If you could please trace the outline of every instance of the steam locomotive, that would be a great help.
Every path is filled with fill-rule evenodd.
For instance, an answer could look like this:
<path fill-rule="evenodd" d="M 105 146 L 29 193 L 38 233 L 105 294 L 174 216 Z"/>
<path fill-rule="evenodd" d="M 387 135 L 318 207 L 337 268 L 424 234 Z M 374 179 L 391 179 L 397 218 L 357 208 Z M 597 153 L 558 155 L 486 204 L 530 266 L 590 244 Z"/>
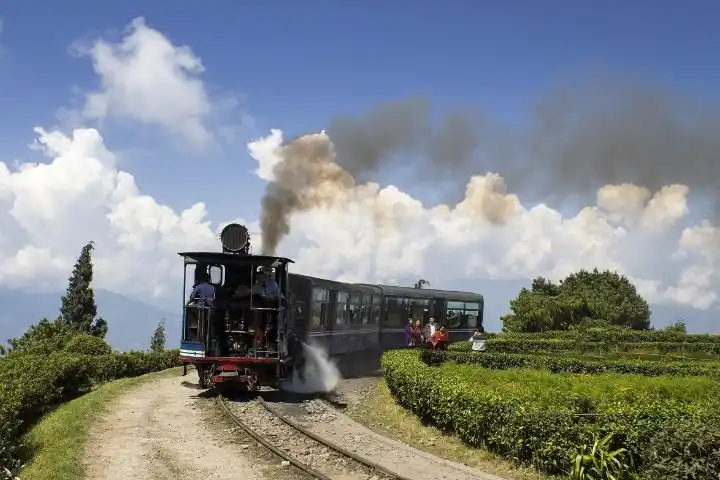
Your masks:
<path fill-rule="evenodd" d="M 384 350 L 406 346 L 405 327 L 410 319 L 426 324 L 431 316 L 447 329 L 451 341 L 468 338 L 475 328 L 482 325 L 484 301 L 481 295 L 474 293 L 366 284 L 352 284 L 289 273 L 289 266 L 294 261 L 284 257 L 250 254 L 250 235 L 244 225 L 234 223 L 226 226 L 220 234 L 222 252 L 179 252 L 184 260 L 184 308 L 179 360 L 185 364 L 193 364 L 198 372 L 200 388 L 239 383 L 249 390 L 255 390 L 264 385 L 276 387 L 295 370 L 302 370 L 305 361 L 303 343 L 315 344 L 324 348 L 343 370 L 357 366 L 375 365 Z"/>

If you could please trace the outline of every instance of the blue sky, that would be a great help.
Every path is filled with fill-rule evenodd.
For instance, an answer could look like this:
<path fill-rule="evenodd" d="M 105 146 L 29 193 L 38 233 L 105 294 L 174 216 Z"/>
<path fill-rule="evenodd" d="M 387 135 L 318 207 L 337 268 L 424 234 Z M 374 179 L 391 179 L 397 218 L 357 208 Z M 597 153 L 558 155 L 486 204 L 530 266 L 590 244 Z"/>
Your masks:
<path fill-rule="evenodd" d="M 57 109 L 71 104 L 72 87 L 91 88 L 96 82 L 89 59 L 70 56 L 69 47 L 75 40 L 118 36 L 133 18 L 143 15 L 150 27 L 160 30 L 176 44 L 188 44 L 204 62 L 206 83 L 217 90 L 231 90 L 243 96 L 244 108 L 256 121 L 246 133 L 248 138 L 266 134 L 270 127 L 279 127 L 289 134 L 318 130 L 335 113 L 359 113 L 377 103 L 419 94 L 429 98 L 438 112 L 460 106 L 478 106 L 497 118 L 518 122 L 535 97 L 559 80 L 597 70 L 616 72 L 683 91 L 699 99 L 717 100 L 720 3 L 707 1 L 680 2 L 616 1 L 597 3 L 557 0 L 550 2 L 517 1 L 385 2 L 215 2 L 211 4 L 173 5 L 143 2 L 95 2 L 70 0 L 62 2 L 5 2 L 0 8 L 4 26 L 0 41 L 7 52 L 0 61 L 0 159 L 32 158 L 25 146 L 33 139 L 32 126 L 53 126 Z M 208 171 L 224 170 L 217 189 L 201 192 L 214 219 L 238 214 L 254 218 L 261 183 L 246 172 L 254 166 L 241 141 L 233 148 L 211 154 L 186 154 L 164 147 L 165 142 L 142 134 L 141 128 L 109 122 L 102 131 L 111 149 L 129 152 L 126 159 L 141 189 L 174 207 L 183 207 L 199 199 L 190 179 Z M 241 190 L 241 206 L 224 204 L 223 189 Z"/>

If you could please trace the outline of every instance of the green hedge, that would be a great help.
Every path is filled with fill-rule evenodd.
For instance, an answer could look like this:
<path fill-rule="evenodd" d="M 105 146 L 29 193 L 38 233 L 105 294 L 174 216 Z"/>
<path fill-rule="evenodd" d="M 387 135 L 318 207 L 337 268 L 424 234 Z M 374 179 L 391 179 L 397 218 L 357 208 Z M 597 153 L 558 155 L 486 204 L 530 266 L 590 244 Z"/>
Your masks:
<path fill-rule="evenodd" d="M 19 460 L 28 456 L 21 442 L 22 434 L 41 416 L 55 406 L 89 391 L 95 384 L 114 379 L 136 376 L 173 367 L 178 365 L 178 349 L 160 353 L 134 352 L 97 355 L 78 355 L 63 350 L 47 355 L 25 354 L 18 351 L 0 359 L 0 473 L 5 467 L 13 471 Z M 91 341 L 79 340 L 75 346 L 82 344 L 88 345 Z"/>
<path fill-rule="evenodd" d="M 664 342 L 591 342 L 583 340 L 564 339 L 530 338 L 518 338 L 514 336 L 489 338 L 486 342 L 487 351 L 511 353 L 552 352 L 563 351 L 588 352 L 630 352 L 642 350 L 651 350 L 666 354 L 679 352 L 692 353 L 702 353 L 716 355 L 720 355 L 720 343 L 686 343 Z M 470 350 L 470 341 L 460 341 L 451 345 L 449 350 Z"/>
<path fill-rule="evenodd" d="M 590 342 L 618 342 L 631 343 L 654 342 L 677 343 L 711 343 L 720 344 L 720 335 L 710 334 L 688 334 L 677 332 L 661 330 L 602 329 L 598 328 L 581 330 L 555 331 L 532 333 L 514 333 L 492 334 L 493 338 L 513 338 L 523 340 L 554 339 L 579 340 Z"/>
<path fill-rule="evenodd" d="M 551 474 L 566 473 L 571 467 L 572 456 L 582 444 L 592 444 L 594 437 L 615 433 L 613 449 L 624 446 L 633 458 L 637 470 L 648 479 L 677 478 L 713 478 L 706 475 L 720 470 L 719 450 L 720 414 L 720 384 L 712 379 L 699 377 L 651 377 L 606 374 L 589 376 L 551 373 L 547 371 L 522 369 L 494 370 L 448 362 L 434 368 L 422 362 L 419 351 L 400 350 L 384 353 L 382 363 L 388 386 L 399 403 L 430 423 L 447 432 L 453 432 L 471 446 L 486 448 L 521 463 L 530 464 Z M 695 439 L 703 444 L 703 452 L 717 452 L 698 458 L 682 441 L 661 449 L 652 439 L 658 435 L 680 439 Z M 650 462 L 668 466 L 663 475 L 654 475 Z M 697 472 L 697 476 L 686 476 L 693 469 Z"/>
<path fill-rule="evenodd" d="M 659 362 L 639 360 L 589 360 L 577 359 L 560 356 L 546 356 L 526 354 L 513 354 L 494 352 L 453 351 L 421 350 L 421 359 L 429 365 L 439 365 L 447 361 L 452 361 L 462 364 L 475 364 L 486 368 L 495 369 L 529 368 L 534 369 L 544 369 L 554 373 L 597 374 L 606 373 L 633 374 L 645 376 L 703 376 L 720 380 L 720 362 Z"/>

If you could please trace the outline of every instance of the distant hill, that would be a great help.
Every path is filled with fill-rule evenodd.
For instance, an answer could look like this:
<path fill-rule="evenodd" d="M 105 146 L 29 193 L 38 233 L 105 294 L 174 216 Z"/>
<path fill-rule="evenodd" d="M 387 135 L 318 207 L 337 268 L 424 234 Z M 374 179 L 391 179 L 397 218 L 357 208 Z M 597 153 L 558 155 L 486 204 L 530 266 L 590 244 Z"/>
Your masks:
<path fill-rule="evenodd" d="M 176 314 L 148 304 L 107 290 L 95 289 L 96 302 L 98 306 L 98 313 L 107 320 L 109 325 L 108 340 L 115 348 L 124 350 L 149 348 L 151 336 L 160 318 L 165 317 L 167 322 L 168 348 L 178 344 L 178 337 L 181 327 L 180 305 Z M 50 293 L 32 293 L 0 289 L 0 343 L 5 343 L 7 339 L 21 335 L 32 324 L 45 317 L 52 320 L 58 316 L 61 299 L 64 292 Z"/>

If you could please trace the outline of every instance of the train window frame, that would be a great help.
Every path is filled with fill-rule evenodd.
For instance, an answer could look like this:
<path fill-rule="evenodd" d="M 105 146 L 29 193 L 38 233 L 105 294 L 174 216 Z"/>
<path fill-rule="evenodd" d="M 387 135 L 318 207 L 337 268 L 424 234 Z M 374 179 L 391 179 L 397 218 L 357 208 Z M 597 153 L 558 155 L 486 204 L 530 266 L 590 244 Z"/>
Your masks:
<path fill-rule="evenodd" d="M 383 325 L 390 327 L 402 327 L 407 320 L 407 313 L 404 301 L 407 300 L 403 297 L 395 296 L 386 296 L 385 311 L 383 317 Z M 396 321 L 391 322 L 391 314 Z M 392 308 L 397 309 L 397 311 L 391 311 Z"/>
<path fill-rule="evenodd" d="M 378 294 L 372 294 L 371 297 L 371 301 L 369 305 L 368 324 L 373 325 L 379 325 L 381 321 L 382 299 L 382 295 Z"/>
<path fill-rule="evenodd" d="M 329 301 L 329 293 L 328 289 L 320 287 L 313 287 L 312 292 L 312 305 L 310 315 L 310 327 L 319 327 L 327 325 L 327 316 Z"/>
<path fill-rule="evenodd" d="M 461 301 L 452 300 L 448 300 L 446 303 L 446 310 L 465 310 L 465 302 Z"/>
<path fill-rule="evenodd" d="M 220 286 L 224 284 L 224 276 L 225 270 L 223 265 L 214 265 L 212 264 L 208 266 L 208 272 L 211 284 Z M 217 277 L 214 276 L 215 272 L 217 272 Z"/>
<path fill-rule="evenodd" d="M 348 306 L 348 316 L 349 324 L 354 326 L 362 324 L 363 310 L 363 298 L 364 294 L 360 293 L 350 293 L 349 297 Z"/>
<path fill-rule="evenodd" d="M 467 317 L 466 313 L 464 309 L 451 308 L 447 308 L 446 311 L 444 325 L 447 329 L 462 329 L 466 328 L 467 321 Z M 457 319 L 457 321 L 451 324 L 451 319 Z M 450 312 L 456 313 L 456 315 L 451 317 Z"/>
<path fill-rule="evenodd" d="M 350 293 L 342 290 L 337 291 L 336 299 L 335 320 L 334 325 L 344 326 L 348 325 L 348 313 L 350 297 Z M 340 299 L 344 297 L 344 302 Z"/>

